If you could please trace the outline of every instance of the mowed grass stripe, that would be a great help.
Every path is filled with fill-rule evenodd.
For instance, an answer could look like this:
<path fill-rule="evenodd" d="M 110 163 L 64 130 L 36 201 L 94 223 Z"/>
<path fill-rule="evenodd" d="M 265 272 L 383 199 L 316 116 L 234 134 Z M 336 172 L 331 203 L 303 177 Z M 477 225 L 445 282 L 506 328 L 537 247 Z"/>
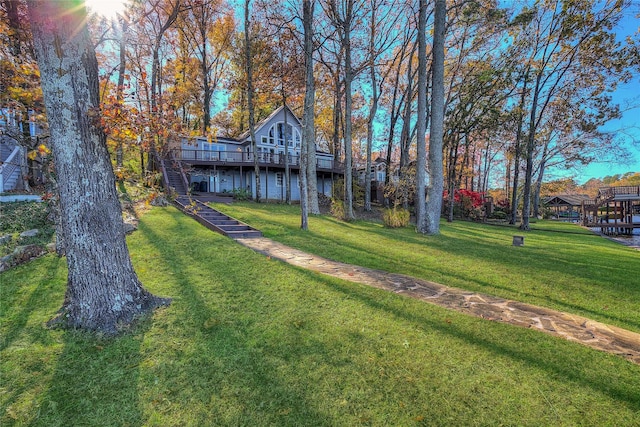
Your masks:
<path fill-rule="evenodd" d="M 619 358 L 537 332 L 476 319 L 390 293 L 297 269 L 260 255 L 206 229 L 173 208 L 155 208 L 141 218 L 139 230 L 128 238 L 131 254 L 142 282 L 155 294 L 172 297 L 174 302 L 116 339 L 100 339 L 81 333 L 45 329 L 43 325 L 64 299 L 65 261 L 49 256 L 0 275 L 2 290 L 0 373 L 0 425 L 253 425 L 260 426 L 329 425 L 637 425 L 640 421 L 640 367 Z"/>

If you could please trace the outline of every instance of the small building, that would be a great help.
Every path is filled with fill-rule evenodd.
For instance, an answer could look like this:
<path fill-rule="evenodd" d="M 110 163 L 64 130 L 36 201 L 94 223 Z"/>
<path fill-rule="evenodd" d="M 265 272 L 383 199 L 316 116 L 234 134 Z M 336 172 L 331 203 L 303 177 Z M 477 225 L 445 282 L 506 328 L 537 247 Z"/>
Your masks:
<path fill-rule="evenodd" d="M 578 221 L 581 216 L 583 201 L 590 200 L 589 196 L 582 194 L 561 194 L 559 195 L 549 196 L 544 198 L 543 201 L 544 205 L 550 208 L 554 212 L 556 219 L 574 220 Z"/>
<path fill-rule="evenodd" d="M 256 152 L 254 154 L 249 131 L 236 138 L 218 137 L 208 137 L 184 138 L 180 143 L 180 147 L 173 150 L 173 159 L 182 162 L 191 190 L 201 193 L 225 194 L 241 190 L 247 192 L 252 198 L 256 198 L 254 158 L 257 156 L 260 172 L 261 197 L 268 200 L 285 201 L 287 184 L 291 190 L 291 200 L 300 201 L 299 181 L 301 138 L 301 121 L 285 106 L 277 109 L 268 117 L 255 126 Z M 343 165 L 334 159 L 332 154 L 320 150 L 316 147 L 317 188 L 320 194 L 331 197 L 333 181 L 336 177 L 344 174 Z M 285 172 L 288 164 L 290 172 L 290 182 L 286 183 Z"/>

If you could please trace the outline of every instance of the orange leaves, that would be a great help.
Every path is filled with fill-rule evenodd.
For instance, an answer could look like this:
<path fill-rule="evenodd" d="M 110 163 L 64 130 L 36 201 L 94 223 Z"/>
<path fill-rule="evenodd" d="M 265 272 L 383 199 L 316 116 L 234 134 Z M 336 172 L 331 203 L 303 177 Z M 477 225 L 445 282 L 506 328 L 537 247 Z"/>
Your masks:
<path fill-rule="evenodd" d="M 36 160 L 37 157 L 40 156 L 43 158 L 50 154 L 51 152 L 49 148 L 45 145 L 44 144 L 40 144 L 37 148 L 28 152 L 27 156 L 31 161 Z"/>
<path fill-rule="evenodd" d="M 100 124 L 109 137 L 120 140 L 136 140 L 143 127 L 138 109 L 125 104 L 122 100 L 118 100 L 114 95 L 108 95 L 102 105 Z"/>

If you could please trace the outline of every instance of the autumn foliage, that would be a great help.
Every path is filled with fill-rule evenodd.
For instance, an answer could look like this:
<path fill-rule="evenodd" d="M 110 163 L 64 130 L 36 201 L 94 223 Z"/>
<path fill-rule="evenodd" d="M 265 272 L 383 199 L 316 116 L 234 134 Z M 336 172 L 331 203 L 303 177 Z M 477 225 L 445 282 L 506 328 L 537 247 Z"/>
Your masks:
<path fill-rule="evenodd" d="M 463 217 L 474 219 L 480 217 L 480 209 L 482 208 L 484 201 L 484 194 L 482 193 L 466 189 L 459 189 L 454 192 L 453 202 L 454 204 L 454 210 L 457 210 Z M 443 191 L 443 198 L 445 206 L 451 203 L 448 190 Z"/>

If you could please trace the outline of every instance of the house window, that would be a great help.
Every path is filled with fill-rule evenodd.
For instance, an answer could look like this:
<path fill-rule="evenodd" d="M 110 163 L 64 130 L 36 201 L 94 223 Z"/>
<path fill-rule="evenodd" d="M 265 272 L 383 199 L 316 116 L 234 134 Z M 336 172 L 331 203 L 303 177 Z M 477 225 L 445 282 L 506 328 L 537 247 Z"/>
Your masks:
<path fill-rule="evenodd" d="M 279 187 L 283 187 L 284 181 L 284 176 L 283 172 L 277 172 L 275 176 L 276 178 L 276 186 Z"/>
<path fill-rule="evenodd" d="M 301 145 L 301 136 L 298 128 L 287 122 L 286 128 L 285 127 L 284 122 L 279 122 L 272 125 L 269 130 L 269 144 L 276 145 L 282 147 L 286 146 L 299 148 Z"/>
<path fill-rule="evenodd" d="M 262 136 L 261 140 L 263 145 L 266 145 L 268 142 L 268 140 L 267 136 Z"/>

